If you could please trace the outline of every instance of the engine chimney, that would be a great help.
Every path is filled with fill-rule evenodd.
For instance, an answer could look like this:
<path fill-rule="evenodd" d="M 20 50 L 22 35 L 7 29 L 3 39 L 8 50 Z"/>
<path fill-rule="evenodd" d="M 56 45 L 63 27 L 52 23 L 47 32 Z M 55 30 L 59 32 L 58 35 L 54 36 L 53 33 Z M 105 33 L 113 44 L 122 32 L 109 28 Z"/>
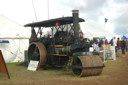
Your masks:
<path fill-rule="evenodd" d="M 77 42 L 79 38 L 79 34 L 78 23 L 79 15 L 78 14 L 79 10 L 72 10 L 73 20 L 74 32 L 75 43 L 76 42 Z"/>

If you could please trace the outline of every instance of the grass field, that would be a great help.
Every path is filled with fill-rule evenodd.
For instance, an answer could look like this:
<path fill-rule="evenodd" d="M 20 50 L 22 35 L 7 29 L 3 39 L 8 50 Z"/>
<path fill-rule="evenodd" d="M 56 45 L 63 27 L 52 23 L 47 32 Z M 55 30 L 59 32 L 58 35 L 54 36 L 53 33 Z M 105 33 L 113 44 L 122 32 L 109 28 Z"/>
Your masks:
<path fill-rule="evenodd" d="M 0 85 L 128 85 L 128 52 L 125 58 L 119 57 L 116 58 L 118 59 L 114 61 L 110 60 L 106 62 L 105 61 L 105 66 L 106 66 L 103 70 L 102 74 L 98 76 L 79 77 L 74 76 L 70 70 L 60 69 L 54 69 L 40 70 L 35 72 L 27 70 L 27 67 L 16 65 L 20 63 L 8 63 L 7 65 L 10 75 L 11 79 L 8 79 L 6 74 L 0 74 Z"/>

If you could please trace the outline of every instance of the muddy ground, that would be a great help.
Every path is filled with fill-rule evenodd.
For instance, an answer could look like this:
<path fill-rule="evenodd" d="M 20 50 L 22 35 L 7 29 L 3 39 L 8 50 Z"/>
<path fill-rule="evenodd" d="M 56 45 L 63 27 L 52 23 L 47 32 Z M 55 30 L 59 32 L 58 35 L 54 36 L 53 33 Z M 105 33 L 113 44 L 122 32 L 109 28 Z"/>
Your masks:
<path fill-rule="evenodd" d="M 103 70 L 102 74 L 98 76 L 79 77 L 73 76 L 71 71 L 63 69 L 54 69 L 40 70 L 35 72 L 27 70 L 27 67 L 19 66 L 15 63 L 7 64 L 8 69 L 11 77 L 11 79 L 7 79 L 7 76 L 4 74 L 0 74 L 0 85 L 128 85 L 128 52 L 127 55 L 125 58 L 120 57 L 122 56 L 120 55 L 121 56 L 116 58 L 118 59 L 114 61 L 110 60 L 104 63 L 106 67 Z"/>

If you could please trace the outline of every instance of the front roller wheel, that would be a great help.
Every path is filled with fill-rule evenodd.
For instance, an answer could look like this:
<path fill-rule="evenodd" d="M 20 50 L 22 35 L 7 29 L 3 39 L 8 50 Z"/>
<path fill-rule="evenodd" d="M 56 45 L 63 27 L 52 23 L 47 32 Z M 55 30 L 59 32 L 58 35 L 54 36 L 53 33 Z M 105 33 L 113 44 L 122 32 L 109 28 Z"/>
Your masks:
<path fill-rule="evenodd" d="M 32 60 L 39 61 L 39 66 L 37 67 L 44 66 L 46 62 L 46 54 L 47 52 L 45 47 L 42 43 L 38 42 L 34 42 L 32 43 L 31 43 L 28 49 L 28 61 L 29 63 L 31 59 Z"/>
<path fill-rule="evenodd" d="M 89 76 L 98 75 L 102 73 L 102 70 L 104 66 L 102 61 L 101 60 L 99 56 L 95 55 L 88 55 L 86 56 L 79 56 L 76 58 L 74 58 L 72 65 L 72 70 L 74 74 L 74 75 L 82 77 L 83 76 Z"/>

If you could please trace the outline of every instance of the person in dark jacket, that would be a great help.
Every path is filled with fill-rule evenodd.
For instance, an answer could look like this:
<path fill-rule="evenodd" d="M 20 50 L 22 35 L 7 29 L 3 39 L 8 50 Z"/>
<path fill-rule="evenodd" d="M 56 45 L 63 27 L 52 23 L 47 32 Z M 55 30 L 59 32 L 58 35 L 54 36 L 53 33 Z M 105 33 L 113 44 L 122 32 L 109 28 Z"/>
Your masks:
<path fill-rule="evenodd" d="M 120 40 L 121 39 L 117 38 L 117 46 L 116 51 L 117 49 L 116 53 L 117 51 L 117 56 L 119 56 L 119 52 L 120 46 Z"/>
<path fill-rule="evenodd" d="M 128 39 L 126 39 L 126 52 L 128 52 Z"/>
<path fill-rule="evenodd" d="M 100 50 L 101 48 L 101 47 L 103 44 L 104 43 L 102 39 L 100 39 L 99 44 Z"/>
<path fill-rule="evenodd" d="M 113 46 L 113 39 L 111 39 L 112 40 L 108 43 L 112 46 Z"/>
<path fill-rule="evenodd" d="M 120 45 L 122 53 L 122 57 L 125 57 L 125 52 L 126 42 L 125 42 L 123 37 L 122 36 L 120 43 Z"/>

